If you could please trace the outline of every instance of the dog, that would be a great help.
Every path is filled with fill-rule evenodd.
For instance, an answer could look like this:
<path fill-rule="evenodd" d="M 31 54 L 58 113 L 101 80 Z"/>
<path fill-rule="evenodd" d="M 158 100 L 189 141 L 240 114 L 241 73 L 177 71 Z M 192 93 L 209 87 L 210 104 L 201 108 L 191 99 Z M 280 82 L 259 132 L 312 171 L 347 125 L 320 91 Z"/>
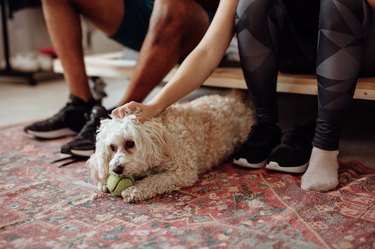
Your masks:
<path fill-rule="evenodd" d="M 134 185 L 124 190 L 121 194 L 125 202 L 136 202 L 148 199 L 158 194 L 168 193 L 181 188 L 191 186 L 198 180 L 199 175 L 211 169 L 229 158 L 246 139 L 251 128 L 255 121 L 255 117 L 251 102 L 243 90 L 233 90 L 223 95 L 217 94 L 200 97 L 190 102 L 176 103 L 157 116 L 140 124 L 136 119 L 136 114 L 128 114 L 123 120 L 109 119 L 102 120 L 96 137 L 96 152 L 86 161 L 91 171 L 91 176 L 97 184 L 99 191 L 108 192 L 105 184 L 110 173 L 122 176 L 131 176 L 136 179 Z"/>

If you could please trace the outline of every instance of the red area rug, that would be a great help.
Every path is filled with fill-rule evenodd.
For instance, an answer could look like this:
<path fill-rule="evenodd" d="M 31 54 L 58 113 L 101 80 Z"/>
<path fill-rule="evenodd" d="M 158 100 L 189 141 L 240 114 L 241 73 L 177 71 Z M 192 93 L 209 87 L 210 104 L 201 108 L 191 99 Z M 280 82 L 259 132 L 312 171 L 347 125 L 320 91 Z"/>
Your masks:
<path fill-rule="evenodd" d="M 73 164 L 60 169 L 50 162 L 59 157 L 59 148 L 67 139 L 48 141 L 36 141 L 23 134 L 21 125 L 0 129 L 0 248 L 375 248 L 375 171 L 355 161 L 340 164 L 340 185 L 336 190 L 329 193 L 304 192 L 299 188 L 301 176 L 267 172 L 267 170 L 248 170 L 237 168 L 229 164 L 225 164 L 206 174 L 193 187 L 156 197 L 148 201 L 135 204 L 125 204 L 118 198 L 105 194 L 93 200 L 95 189 L 90 179 L 88 169 L 83 162 Z"/>

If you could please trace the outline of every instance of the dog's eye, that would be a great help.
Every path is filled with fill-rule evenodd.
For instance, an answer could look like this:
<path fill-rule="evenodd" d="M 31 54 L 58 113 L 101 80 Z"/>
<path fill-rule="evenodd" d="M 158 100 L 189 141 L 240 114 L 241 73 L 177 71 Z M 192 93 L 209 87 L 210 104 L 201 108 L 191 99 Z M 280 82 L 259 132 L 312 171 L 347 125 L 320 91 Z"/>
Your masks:
<path fill-rule="evenodd" d="M 117 152 L 117 146 L 116 146 L 113 144 L 111 144 L 110 147 L 111 151 L 115 152 L 116 150 Z"/>
<path fill-rule="evenodd" d="M 125 142 L 125 147 L 128 149 L 130 149 L 134 147 L 135 145 L 134 141 L 131 141 L 129 140 Z"/>

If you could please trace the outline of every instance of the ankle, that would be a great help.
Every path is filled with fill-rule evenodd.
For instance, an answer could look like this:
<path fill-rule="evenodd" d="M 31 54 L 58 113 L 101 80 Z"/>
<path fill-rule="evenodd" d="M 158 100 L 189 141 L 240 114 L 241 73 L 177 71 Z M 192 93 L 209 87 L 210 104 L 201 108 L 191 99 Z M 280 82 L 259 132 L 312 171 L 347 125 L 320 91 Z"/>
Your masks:
<path fill-rule="evenodd" d="M 310 161 L 310 163 L 312 159 L 313 160 L 317 159 L 322 158 L 330 160 L 337 160 L 337 159 L 339 152 L 338 150 L 334 150 L 330 151 L 321 149 L 314 146 L 312 150 Z"/>
<path fill-rule="evenodd" d="M 73 105 L 75 106 L 84 107 L 90 109 L 95 105 L 100 104 L 100 102 L 99 102 L 92 97 L 91 97 L 87 100 L 85 100 L 80 97 L 73 94 L 70 94 L 69 98 L 68 103 Z"/>

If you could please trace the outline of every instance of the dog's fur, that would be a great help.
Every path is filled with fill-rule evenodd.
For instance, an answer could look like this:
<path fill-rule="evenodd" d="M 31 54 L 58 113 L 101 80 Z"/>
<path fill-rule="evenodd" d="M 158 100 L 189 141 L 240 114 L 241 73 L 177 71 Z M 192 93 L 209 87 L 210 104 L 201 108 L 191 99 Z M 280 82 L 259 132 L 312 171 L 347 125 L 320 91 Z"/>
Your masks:
<path fill-rule="evenodd" d="M 136 178 L 135 184 L 122 192 L 123 199 L 127 202 L 141 201 L 163 193 L 169 192 L 192 185 L 198 180 L 198 176 L 229 158 L 238 146 L 245 141 L 255 119 L 250 102 L 244 93 L 240 91 L 233 91 L 228 94 L 203 96 L 190 102 L 174 104 L 157 117 L 143 123 L 137 123 L 134 114 L 128 115 L 121 121 L 114 119 L 102 120 L 97 136 L 96 151 L 90 158 L 88 162 L 93 178 L 98 184 L 98 190 L 107 192 L 106 183 L 109 174 L 115 172 L 119 175 L 132 176 Z"/>

